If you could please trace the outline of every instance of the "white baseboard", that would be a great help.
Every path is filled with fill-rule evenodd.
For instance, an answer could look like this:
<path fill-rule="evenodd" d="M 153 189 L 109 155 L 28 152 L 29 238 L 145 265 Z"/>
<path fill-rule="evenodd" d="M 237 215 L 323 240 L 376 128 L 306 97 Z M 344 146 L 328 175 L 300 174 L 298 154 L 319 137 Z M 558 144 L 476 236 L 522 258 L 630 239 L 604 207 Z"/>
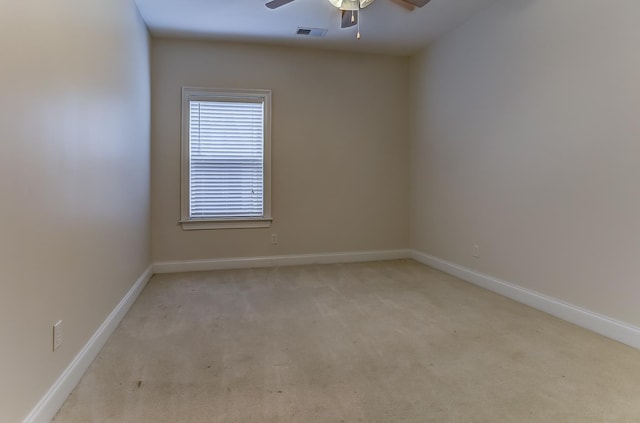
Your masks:
<path fill-rule="evenodd" d="M 173 273 L 193 271 L 204 271 L 228 269 L 285 266 L 358 262 L 401 259 L 410 257 L 410 250 L 381 250 L 379 251 L 328 253 L 297 255 L 290 255 L 255 257 L 217 259 L 176 261 L 156 262 L 153 266 L 154 273 Z"/>
<path fill-rule="evenodd" d="M 151 265 L 143 273 L 86 344 L 39 402 L 24 420 L 23 423 L 39 423 L 50 422 L 76 386 L 85 372 L 103 347 L 105 343 L 153 275 Z"/>
<path fill-rule="evenodd" d="M 417 261 L 499 294 L 592 331 L 636 348 L 640 349 L 640 328 L 628 324 L 591 311 L 510 283 L 469 269 L 433 256 L 412 250 L 411 257 Z"/>

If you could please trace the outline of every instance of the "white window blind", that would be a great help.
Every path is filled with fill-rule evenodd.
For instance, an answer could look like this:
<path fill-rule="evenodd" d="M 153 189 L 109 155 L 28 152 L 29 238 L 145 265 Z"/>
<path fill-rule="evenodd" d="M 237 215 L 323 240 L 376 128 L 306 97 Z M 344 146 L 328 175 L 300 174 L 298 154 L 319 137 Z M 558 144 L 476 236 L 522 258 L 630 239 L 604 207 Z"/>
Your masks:
<path fill-rule="evenodd" d="M 265 124 L 264 101 L 260 98 L 222 98 L 210 100 L 189 100 L 189 219 L 255 218 L 264 216 L 264 136 Z"/>

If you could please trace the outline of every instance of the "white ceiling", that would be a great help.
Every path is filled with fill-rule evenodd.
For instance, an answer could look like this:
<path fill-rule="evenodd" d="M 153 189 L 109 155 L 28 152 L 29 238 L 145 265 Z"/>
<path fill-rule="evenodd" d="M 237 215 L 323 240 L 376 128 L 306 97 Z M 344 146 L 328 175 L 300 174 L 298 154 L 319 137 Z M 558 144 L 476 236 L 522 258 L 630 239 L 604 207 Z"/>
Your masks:
<path fill-rule="evenodd" d="M 260 42 L 407 55 L 414 53 L 438 36 L 459 25 L 475 13 L 489 5 L 495 0 L 433 0 L 423 8 L 416 8 L 412 13 L 388 0 L 377 0 L 360 12 L 361 40 L 356 40 L 356 28 L 340 29 L 340 12 L 326 0 L 297 0 L 273 11 L 265 7 L 266 0 L 135 0 L 145 21 L 154 35 L 189 37 L 234 41 Z M 328 28 L 326 36 L 322 38 L 300 36 L 295 34 L 298 27 Z"/>

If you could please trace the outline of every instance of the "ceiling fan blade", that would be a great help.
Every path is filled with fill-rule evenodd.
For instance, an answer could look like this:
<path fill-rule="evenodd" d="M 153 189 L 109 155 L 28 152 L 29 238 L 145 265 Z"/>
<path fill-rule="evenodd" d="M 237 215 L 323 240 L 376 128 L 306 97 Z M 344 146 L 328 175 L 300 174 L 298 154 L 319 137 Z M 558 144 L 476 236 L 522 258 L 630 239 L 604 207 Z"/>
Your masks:
<path fill-rule="evenodd" d="M 357 25 L 358 19 L 358 11 L 345 10 L 341 10 L 341 28 L 348 28 Z"/>
<path fill-rule="evenodd" d="M 394 3 L 404 8 L 409 11 L 413 11 L 415 8 L 416 7 L 412 4 L 404 0 L 390 0 Z"/>
<path fill-rule="evenodd" d="M 294 1 L 295 0 L 273 0 L 265 4 L 266 7 L 270 9 L 275 9 L 285 5 Z"/>
<path fill-rule="evenodd" d="M 408 3 L 417 7 L 422 7 L 428 4 L 431 0 L 403 0 L 406 1 Z"/>

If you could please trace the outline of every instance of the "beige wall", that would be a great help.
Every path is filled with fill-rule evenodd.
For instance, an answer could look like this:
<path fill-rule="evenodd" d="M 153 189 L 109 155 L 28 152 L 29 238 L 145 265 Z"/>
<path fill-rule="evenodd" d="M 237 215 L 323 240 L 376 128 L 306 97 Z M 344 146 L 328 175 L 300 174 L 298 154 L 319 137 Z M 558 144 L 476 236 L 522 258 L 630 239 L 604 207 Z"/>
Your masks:
<path fill-rule="evenodd" d="M 130 0 L 93 1 L 60 0 L 53 2 L 0 2 L 0 135 L 1 139 L 0 172 L 0 422 L 20 422 L 50 387 L 150 263 L 149 192 L 149 77 L 147 32 Z M 52 323 L 63 319 L 63 346 L 52 353 Z"/>
<path fill-rule="evenodd" d="M 408 58 L 249 45 L 154 39 L 152 44 L 152 249 L 155 261 L 408 248 Z M 182 231 L 178 223 L 180 215 L 180 98 L 182 86 L 271 89 L 273 94 L 272 167 L 272 201 L 273 227 L 268 229 Z M 279 244 L 273 247 L 270 241 L 270 233 L 279 233 Z"/>
<path fill-rule="evenodd" d="M 413 106 L 412 179 L 412 246 L 416 249 L 612 317 L 640 326 L 640 284 L 640 117 L 640 24 L 640 2 L 632 1 L 605 2 L 593 0 L 498 0 L 493 6 L 444 37 L 412 61 Z M 481 248 L 479 260 L 472 258 L 472 245 L 477 242 Z"/>

